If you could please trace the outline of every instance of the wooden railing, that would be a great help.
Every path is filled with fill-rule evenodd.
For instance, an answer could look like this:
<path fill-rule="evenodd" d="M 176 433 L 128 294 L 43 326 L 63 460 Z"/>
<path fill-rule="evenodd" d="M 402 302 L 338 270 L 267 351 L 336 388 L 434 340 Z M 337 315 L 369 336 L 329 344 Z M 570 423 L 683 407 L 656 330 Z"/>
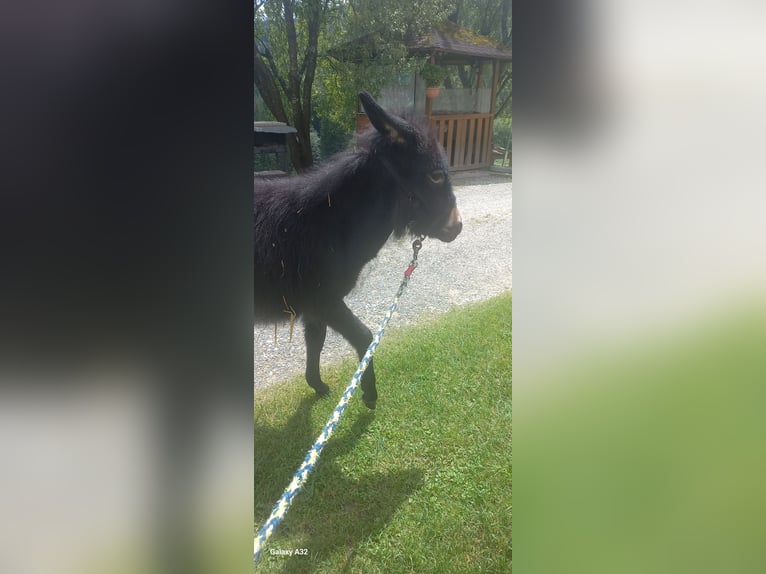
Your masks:
<path fill-rule="evenodd" d="M 491 165 L 492 159 L 492 114 L 475 113 L 454 115 L 450 114 L 433 115 L 430 119 L 431 126 L 435 129 L 439 140 L 445 149 L 451 172 L 452 171 L 482 168 Z"/>

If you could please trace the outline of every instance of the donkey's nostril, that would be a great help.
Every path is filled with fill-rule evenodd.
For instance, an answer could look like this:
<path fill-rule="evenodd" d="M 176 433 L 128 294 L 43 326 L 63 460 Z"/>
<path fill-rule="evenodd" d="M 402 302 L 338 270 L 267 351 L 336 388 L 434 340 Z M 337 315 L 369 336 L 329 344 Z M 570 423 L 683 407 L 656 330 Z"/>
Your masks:
<path fill-rule="evenodd" d="M 438 239 L 445 242 L 451 242 L 459 235 L 462 230 L 463 225 L 461 219 L 451 220 L 443 227 L 437 236 Z"/>
<path fill-rule="evenodd" d="M 438 232 L 432 234 L 431 236 L 436 238 L 444 242 L 451 242 L 459 235 L 463 227 L 461 215 L 456 206 L 451 211 L 446 221 L 439 230 Z"/>
<path fill-rule="evenodd" d="M 451 212 L 446 227 L 452 230 L 455 230 L 456 236 L 462 229 L 462 218 L 460 212 L 457 207 L 454 207 Z"/>

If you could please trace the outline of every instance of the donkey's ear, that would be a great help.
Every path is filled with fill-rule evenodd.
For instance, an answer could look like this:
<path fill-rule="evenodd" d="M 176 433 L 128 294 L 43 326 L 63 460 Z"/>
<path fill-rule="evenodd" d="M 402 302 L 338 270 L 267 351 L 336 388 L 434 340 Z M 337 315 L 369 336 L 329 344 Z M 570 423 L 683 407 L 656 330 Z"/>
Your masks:
<path fill-rule="evenodd" d="M 388 138 L 391 142 L 402 144 L 406 143 L 406 135 L 412 131 L 410 126 L 403 120 L 389 114 L 381 108 L 368 92 L 363 91 L 358 94 L 363 107 L 371 123 L 377 131 Z"/>

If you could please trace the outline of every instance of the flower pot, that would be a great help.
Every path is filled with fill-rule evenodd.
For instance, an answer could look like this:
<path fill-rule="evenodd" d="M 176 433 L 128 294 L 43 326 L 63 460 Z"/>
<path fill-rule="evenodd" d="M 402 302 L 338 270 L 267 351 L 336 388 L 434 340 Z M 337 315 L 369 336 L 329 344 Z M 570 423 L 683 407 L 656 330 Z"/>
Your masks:
<path fill-rule="evenodd" d="M 432 99 L 438 97 L 440 92 L 440 88 L 438 87 L 427 87 L 426 90 L 426 97 L 430 99 Z"/>

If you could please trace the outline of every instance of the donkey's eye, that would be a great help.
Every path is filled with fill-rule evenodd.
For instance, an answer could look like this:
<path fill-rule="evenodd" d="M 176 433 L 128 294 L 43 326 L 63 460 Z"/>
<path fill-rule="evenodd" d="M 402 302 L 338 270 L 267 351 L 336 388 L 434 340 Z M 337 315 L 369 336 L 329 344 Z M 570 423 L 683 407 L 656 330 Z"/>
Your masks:
<path fill-rule="evenodd" d="M 428 178 L 435 184 L 442 184 L 445 179 L 445 174 L 443 170 L 434 170 L 428 174 Z"/>

